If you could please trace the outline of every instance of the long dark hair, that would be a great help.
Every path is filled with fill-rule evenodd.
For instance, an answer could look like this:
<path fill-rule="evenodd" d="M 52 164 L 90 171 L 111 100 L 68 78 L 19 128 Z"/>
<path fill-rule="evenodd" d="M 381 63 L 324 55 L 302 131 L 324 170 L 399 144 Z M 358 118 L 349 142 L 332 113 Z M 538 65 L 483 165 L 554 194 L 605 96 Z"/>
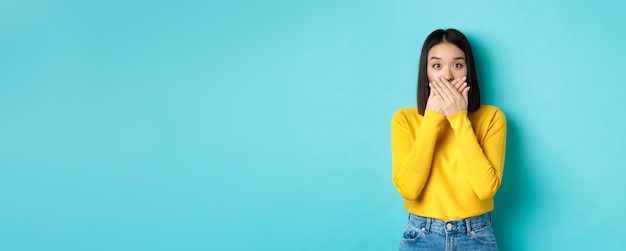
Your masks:
<path fill-rule="evenodd" d="M 422 47 L 419 66 L 417 85 L 417 97 L 418 111 L 420 115 L 424 115 L 425 110 L 428 98 L 430 94 L 430 89 L 428 85 L 427 67 L 428 53 L 432 47 L 444 42 L 448 42 L 455 45 L 465 53 L 467 68 L 467 79 L 466 81 L 471 88 L 468 94 L 468 113 L 472 113 L 480 108 L 480 94 L 473 54 L 468 40 L 461 32 L 455 29 L 439 29 L 432 32 L 426 39 Z"/>

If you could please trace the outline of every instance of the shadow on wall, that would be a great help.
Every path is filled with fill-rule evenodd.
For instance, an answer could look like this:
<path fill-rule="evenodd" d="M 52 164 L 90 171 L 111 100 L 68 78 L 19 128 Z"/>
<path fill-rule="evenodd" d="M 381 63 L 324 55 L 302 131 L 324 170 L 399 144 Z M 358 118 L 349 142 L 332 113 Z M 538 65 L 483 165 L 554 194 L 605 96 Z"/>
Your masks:
<path fill-rule="evenodd" d="M 520 231 L 529 219 L 535 204 L 533 183 L 529 175 L 528 147 L 524 145 L 523 129 L 514 114 L 508 113 L 506 109 L 502 109 L 507 117 L 507 144 L 505 165 L 502 184 L 495 196 L 495 208 L 492 214 L 493 218 L 493 226 L 500 250 L 506 251 L 523 250 L 526 248 L 518 244 L 525 242 L 524 237 Z M 503 58 L 498 63 L 491 61 L 492 47 L 491 42 L 487 40 L 488 34 L 482 34 L 476 30 L 477 36 L 468 35 L 474 54 L 477 73 L 481 90 L 481 103 L 490 104 L 492 100 L 498 100 L 499 89 L 508 88 L 497 80 L 504 78 L 498 74 L 508 69 L 500 69 Z M 504 108 L 496 102 L 497 107 Z"/>
<path fill-rule="evenodd" d="M 508 251 L 525 249 L 518 244 L 523 242 L 524 236 L 520 233 L 521 225 L 528 219 L 534 204 L 533 197 L 533 188 L 531 185 L 524 153 L 523 136 L 516 121 L 513 116 L 507 116 L 507 144 L 505 166 L 503 177 L 502 184 L 495 196 L 495 208 L 493 214 L 493 226 L 498 242 L 500 250 Z"/>

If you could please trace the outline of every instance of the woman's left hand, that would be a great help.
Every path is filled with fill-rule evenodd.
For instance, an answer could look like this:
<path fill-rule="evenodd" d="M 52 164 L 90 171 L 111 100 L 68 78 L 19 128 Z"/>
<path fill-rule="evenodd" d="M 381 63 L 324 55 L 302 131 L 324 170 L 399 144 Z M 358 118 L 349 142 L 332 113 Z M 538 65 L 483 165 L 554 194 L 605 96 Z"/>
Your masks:
<path fill-rule="evenodd" d="M 449 116 L 455 113 L 460 111 L 467 110 L 468 106 L 468 93 L 470 88 L 465 81 L 466 77 L 454 80 L 451 82 L 443 78 L 439 78 L 434 80 L 432 87 L 443 100 L 442 107 L 443 113 L 445 116 Z M 464 84 L 459 84 L 462 82 Z"/>

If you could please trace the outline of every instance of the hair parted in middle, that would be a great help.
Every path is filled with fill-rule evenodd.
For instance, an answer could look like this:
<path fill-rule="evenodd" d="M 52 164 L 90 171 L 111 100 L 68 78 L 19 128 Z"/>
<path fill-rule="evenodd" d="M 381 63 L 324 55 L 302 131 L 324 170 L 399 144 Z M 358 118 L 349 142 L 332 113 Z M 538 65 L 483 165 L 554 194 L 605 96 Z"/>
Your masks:
<path fill-rule="evenodd" d="M 459 49 L 465 53 L 467 69 L 467 77 L 466 82 L 471 88 L 468 94 L 468 114 L 480 109 L 480 94 L 474 58 L 469 42 L 465 35 L 456 29 L 438 29 L 429 34 L 422 47 L 419 64 L 417 87 L 417 107 L 420 115 L 424 115 L 426 106 L 430 93 L 429 82 L 427 74 L 428 60 L 428 54 L 431 48 L 439 44 L 447 42 L 456 45 Z"/>

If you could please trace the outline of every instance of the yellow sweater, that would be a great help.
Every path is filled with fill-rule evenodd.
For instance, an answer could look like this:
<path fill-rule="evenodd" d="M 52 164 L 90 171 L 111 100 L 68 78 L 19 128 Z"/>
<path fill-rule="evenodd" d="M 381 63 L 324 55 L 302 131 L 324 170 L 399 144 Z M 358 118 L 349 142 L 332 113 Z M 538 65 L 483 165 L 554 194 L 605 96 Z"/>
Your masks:
<path fill-rule="evenodd" d="M 493 197 L 501 184 L 505 154 L 506 134 L 506 118 L 501 110 L 493 106 L 483 106 L 469 116 L 467 111 L 458 112 L 447 117 L 433 110 L 426 110 L 424 116 L 419 115 L 417 108 L 404 108 L 397 111 L 392 120 L 392 182 L 405 200 L 405 209 L 416 215 L 446 220 L 461 219 L 479 215 L 494 210 Z"/>

